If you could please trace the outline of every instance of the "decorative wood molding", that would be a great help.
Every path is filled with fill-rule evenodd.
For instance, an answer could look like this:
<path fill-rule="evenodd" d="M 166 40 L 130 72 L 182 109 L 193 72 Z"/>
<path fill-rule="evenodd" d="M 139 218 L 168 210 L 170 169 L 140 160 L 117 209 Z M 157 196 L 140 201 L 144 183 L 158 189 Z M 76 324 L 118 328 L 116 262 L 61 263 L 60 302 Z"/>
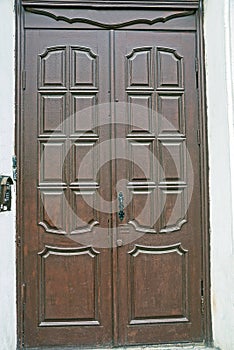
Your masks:
<path fill-rule="evenodd" d="M 49 227 L 48 223 L 41 221 L 37 224 L 40 226 L 44 228 L 45 232 L 55 234 L 61 234 L 65 235 L 66 233 L 66 231 L 58 229 L 54 229 L 50 227 Z"/>
<path fill-rule="evenodd" d="M 71 234 L 71 235 L 78 234 L 88 233 L 93 231 L 94 226 L 100 225 L 98 224 L 100 223 L 96 220 L 94 220 L 87 225 L 83 227 L 78 228 L 72 231 Z"/>
<path fill-rule="evenodd" d="M 183 58 L 183 56 L 178 53 L 177 50 L 167 47 L 157 47 L 157 51 L 158 53 L 161 52 L 165 52 L 173 54 L 178 60 L 184 59 Z"/>
<path fill-rule="evenodd" d="M 129 224 L 133 226 L 133 227 L 137 232 L 146 233 L 154 234 L 157 233 L 155 229 L 148 227 L 141 226 L 137 221 L 136 219 L 132 220 L 131 220 L 127 223 Z"/>
<path fill-rule="evenodd" d="M 135 244 L 134 248 L 130 251 L 127 253 L 135 257 L 139 255 L 140 253 L 147 254 L 166 254 L 175 252 L 180 255 L 184 255 L 189 252 L 188 251 L 182 247 L 181 243 L 180 242 L 175 244 L 166 246 L 147 246 Z"/>
<path fill-rule="evenodd" d="M 165 0 L 161 1 L 157 0 L 113 0 L 65 0 L 22 0 L 22 6 L 53 7 L 66 7 L 70 6 L 75 7 L 103 8 L 124 7 L 131 8 L 182 8 L 199 8 L 199 0 Z"/>
<path fill-rule="evenodd" d="M 99 254 L 100 253 L 91 246 L 79 247 L 61 247 L 51 246 L 45 245 L 44 249 L 37 254 L 43 258 L 47 258 L 50 255 L 62 255 L 67 256 L 82 255 L 86 254 L 93 258 Z"/>
<path fill-rule="evenodd" d="M 173 225 L 167 226 L 161 229 L 160 228 L 160 233 L 170 233 L 175 231 L 179 231 L 184 224 L 188 222 L 187 221 L 186 219 L 180 219 L 175 223 L 177 224 Z"/>
<path fill-rule="evenodd" d="M 30 7 L 26 7 L 25 10 L 32 13 L 40 15 L 49 17 L 57 21 L 62 21 L 70 24 L 77 23 L 83 23 L 106 29 L 119 29 L 124 27 L 129 26 L 140 24 L 146 24 L 151 26 L 157 23 L 164 23 L 177 18 L 186 17 L 195 14 L 195 10 L 184 11 L 180 11 L 169 15 L 164 17 L 157 17 L 153 19 L 141 18 L 123 22 L 117 23 L 113 23 L 111 24 L 97 21 L 86 18 L 80 17 L 68 17 L 64 15 L 57 15 L 51 11 L 43 9 L 32 8 Z"/>

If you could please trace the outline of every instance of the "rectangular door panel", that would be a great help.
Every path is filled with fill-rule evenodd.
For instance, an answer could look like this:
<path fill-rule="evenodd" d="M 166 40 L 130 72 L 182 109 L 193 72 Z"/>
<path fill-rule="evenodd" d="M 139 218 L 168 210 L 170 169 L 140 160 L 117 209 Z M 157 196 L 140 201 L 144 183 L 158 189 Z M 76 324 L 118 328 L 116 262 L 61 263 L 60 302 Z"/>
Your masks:
<path fill-rule="evenodd" d="M 39 326 L 45 326 L 49 327 L 58 326 L 75 326 L 82 325 L 87 326 L 96 325 L 100 325 L 99 318 L 98 303 L 97 303 L 100 286 L 98 283 L 98 252 L 89 247 L 87 248 L 57 248 L 46 246 L 44 250 L 39 253 L 39 264 L 40 268 L 39 272 L 40 286 L 40 321 Z M 56 267 L 59 273 L 54 273 Z"/>

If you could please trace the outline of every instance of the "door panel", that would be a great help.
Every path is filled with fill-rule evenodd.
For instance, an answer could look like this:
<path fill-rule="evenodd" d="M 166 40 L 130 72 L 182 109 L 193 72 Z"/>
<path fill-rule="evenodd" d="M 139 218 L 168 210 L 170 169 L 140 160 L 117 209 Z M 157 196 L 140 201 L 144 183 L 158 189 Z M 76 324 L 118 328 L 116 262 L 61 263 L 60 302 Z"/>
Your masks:
<path fill-rule="evenodd" d="M 100 325 L 98 318 L 98 308 L 97 299 L 100 288 L 96 280 L 98 273 L 98 252 L 90 247 L 72 248 L 56 248 L 46 246 L 45 250 L 39 253 L 40 278 L 40 321 L 39 326 L 76 326 L 81 325 L 85 326 L 96 325 Z M 54 273 L 55 266 L 59 273 Z M 77 267 L 82 265 L 82 269 Z"/>
<path fill-rule="evenodd" d="M 100 157 L 96 145 L 110 138 L 107 128 L 99 128 L 95 119 L 107 117 L 99 114 L 96 105 L 108 102 L 109 83 L 108 78 L 108 32 L 84 31 L 78 34 L 73 31 L 62 32 L 50 30 L 32 31 L 28 30 L 26 36 L 25 65 L 27 69 L 26 89 L 24 95 L 24 185 L 23 194 L 25 199 L 24 214 L 24 278 L 26 285 L 27 300 L 24 318 L 25 346 L 96 344 L 108 344 L 112 343 L 111 284 L 111 250 L 107 248 L 94 249 L 92 241 L 81 244 L 79 239 L 88 233 L 92 235 L 98 234 L 95 226 L 108 227 L 108 215 L 104 213 L 100 216 L 100 209 L 88 206 L 100 195 L 110 200 L 110 185 L 103 186 L 105 178 L 109 177 L 108 168 L 103 167 L 97 175 L 98 162 Z M 86 160 L 82 168 L 82 163 L 84 156 Z M 88 204 L 85 198 L 89 198 Z"/>
<path fill-rule="evenodd" d="M 194 65 L 195 49 L 195 37 L 193 33 L 184 33 L 124 32 L 118 31 L 116 35 L 116 99 L 127 104 L 118 102 L 116 108 L 116 138 L 122 140 L 122 146 L 125 159 L 129 159 L 131 165 L 127 167 L 117 159 L 116 183 L 122 183 L 117 190 L 123 193 L 126 206 L 124 218 L 122 222 L 117 218 L 119 225 L 117 238 L 121 245 L 118 249 L 118 256 L 119 344 L 164 342 L 185 341 L 198 341 L 202 339 L 202 318 L 199 306 L 200 300 L 201 259 L 200 248 L 201 240 L 199 215 L 197 209 L 200 203 L 199 192 L 199 148 L 196 142 L 197 118 L 196 86 Z M 125 179 L 125 186 L 121 179 Z"/>

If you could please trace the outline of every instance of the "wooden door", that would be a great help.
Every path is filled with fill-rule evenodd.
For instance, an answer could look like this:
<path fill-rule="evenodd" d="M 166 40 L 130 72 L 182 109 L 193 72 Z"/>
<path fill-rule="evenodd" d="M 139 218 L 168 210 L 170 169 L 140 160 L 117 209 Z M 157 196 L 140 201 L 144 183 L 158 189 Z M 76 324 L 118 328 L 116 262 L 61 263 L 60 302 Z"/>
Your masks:
<path fill-rule="evenodd" d="M 109 76 L 108 64 L 108 33 L 100 31 L 82 31 L 78 36 L 76 31 L 30 30 L 26 33 L 25 64 L 27 71 L 24 98 L 24 141 L 23 148 L 24 156 L 23 171 L 24 185 L 23 189 L 24 203 L 24 280 L 26 287 L 26 297 L 24 317 L 24 346 L 107 344 L 112 343 L 111 250 L 104 246 L 96 249 L 88 237 L 83 245 L 75 238 L 92 235 L 97 225 L 108 230 L 108 215 L 95 209 L 93 203 L 98 202 L 98 195 L 110 200 L 109 168 L 104 166 L 99 172 L 98 161 L 107 156 L 108 146 L 103 154 L 98 154 L 97 144 L 109 139 L 108 129 L 104 128 L 100 129 L 97 125 L 97 118 L 109 118 L 108 109 L 105 116 L 99 114 L 97 105 L 108 102 Z M 80 169 L 81 160 L 86 156 L 85 165 Z M 94 232 L 98 236 L 98 228 Z"/>
<path fill-rule="evenodd" d="M 198 139 L 199 121 L 198 115 L 197 44 L 194 11 L 166 10 L 115 10 L 59 8 L 26 8 L 25 22 L 23 100 L 20 149 L 21 155 L 20 189 L 21 197 L 20 217 L 22 256 L 21 290 L 22 314 L 22 346 L 31 347 L 104 346 L 202 341 L 204 337 L 202 300 L 203 286 L 201 207 L 201 182 Z"/>
<path fill-rule="evenodd" d="M 128 180 L 117 189 L 122 191 L 126 205 L 125 216 L 122 222 L 117 218 L 118 225 L 117 252 L 118 270 L 119 340 L 120 344 L 146 343 L 163 342 L 186 341 L 198 341 L 202 339 L 202 316 L 200 307 L 201 269 L 201 241 L 200 212 L 199 147 L 197 140 L 198 123 L 196 78 L 194 58 L 196 54 L 195 33 L 164 33 L 132 31 L 117 31 L 115 52 L 116 72 L 116 100 L 126 102 L 126 108 L 118 101 L 116 108 L 116 139 L 122 141 L 118 143 L 118 150 L 124 159 L 128 159 L 129 166 L 125 165 L 123 160 L 117 160 L 116 169 L 116 183 L 120 183 L 121 179 Z"/>

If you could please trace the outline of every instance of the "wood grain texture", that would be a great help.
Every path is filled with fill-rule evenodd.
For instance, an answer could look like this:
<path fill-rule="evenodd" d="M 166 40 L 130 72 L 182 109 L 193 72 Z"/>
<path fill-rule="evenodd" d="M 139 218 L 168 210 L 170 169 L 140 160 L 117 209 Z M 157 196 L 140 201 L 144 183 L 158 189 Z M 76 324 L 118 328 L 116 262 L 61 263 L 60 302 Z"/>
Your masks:
<path fill-rule="evenodd" d="M 197 143 L 198 111 L 194 58 L 197 54 L 194 20 L 196 2 L 183 2 L 185 11 L 171 9 L 165 10 L 172 2 L 164 1 L 164 9 L 152 19 L 141 14 L 141 18 L 115 21 L 115 12 L 106 23 L 75 15 L 75 6 L 72 7 L 72 17 L 68 16 L 68 8 L 61 10 L 65 2 L 44 0 L 43 12 L 51 12 L 54 16 L 43 16 L 35 1 L 27 2 L 25 49 L 26 87 L 24 93 L 23 123 L 19 138 L 23 140 L 21 180 L 28 185 L 20 187 L 23 222 L 19 222 L 23 240 L 22 258 L 24 270 L 22 279 L 27 288 L 22 288 L 23 305 L 18 307 L 25 312 L 19 321 L 24 329 L 21 345 L 32 346 L 115 345 L 164 343 L 168 342 L 201 341 L 205 338 L 203 318 L 200 307 L 200 282 L 203 277 L 202 263 L 205 255 L 205 247 L 202 254 L 202 233 L 200 212 L 201 204 L 200 190 L 199 153 L 201 149 Z M 128 179 L 128 185 L 123 189 L 125 201 L 130 192 L 133 200 L 125 209 L 125 219 L 120 226 L 114 213 L 111 218 L 103 210 L 99 212 L 86 203 L 96 203 L 97 193 L 109 200 L 116 197 L 115 182 L 123 177 Z M 119 160 L 104 168 L 95 176 L 100 155 L 93 150 L 99 142 L 117 137 L 124 139 L 123 145 L 131 164 Z M 67 238 L 67 234 L 86 234 L 95 231 L 98 226 L 113 228 L 112 246 L 95 253 L 95 248 L 74 243 Z M 125 118 L 112 110 L 111 116 L 125 123 L 124 127 L 118 125 L 105 128 L 96 128 L 98 113 L 97 104 L 111 101 L 117 100 L 130 103 Z M 189 148 L 195 170 L 195 190 L 188 213 L 184 214 L 188 184 L 185 145 Z M 82 220 L 77 220 L 76 215 L 67 215 L 67 200 L 74 213 L 78 213 Z M 157 6 L 156 2 L 138 3 L 137 7 Z M 111 3 L 117 6 L 131 6 L 132 1 Z M 86 166 L 79 172 L 79 165 L 88 153 Z M 152 155 L 158 158 L 162 171 L 158 170 Z M 76 26 L 80 24 L 90 26 L 81 32 Z M 155 118 L 155 111 L 165 116 L 164 120 Z M 164 32 L 150 31 L 150 27 L 161 30 L 164 25 Z M 38 163 L 43 149 L 44 157 L 39 168 Z M 134 243 L 124 243 L 127 236 L 131 238 Z M 101 5 L 97 2 L 89 2 L 90 7 Z M 52 2 L 55 7 L 51 10 L 45 7 Z M 115 247 L 116 240 L 124 242 L 119 247 Z M 73 115 L 70 122 L 66 123 L 69 113 Z M 133 30 L 118 30 L 127 26 Z M 136 31 L 148 27 L 146 32 Z"/>

